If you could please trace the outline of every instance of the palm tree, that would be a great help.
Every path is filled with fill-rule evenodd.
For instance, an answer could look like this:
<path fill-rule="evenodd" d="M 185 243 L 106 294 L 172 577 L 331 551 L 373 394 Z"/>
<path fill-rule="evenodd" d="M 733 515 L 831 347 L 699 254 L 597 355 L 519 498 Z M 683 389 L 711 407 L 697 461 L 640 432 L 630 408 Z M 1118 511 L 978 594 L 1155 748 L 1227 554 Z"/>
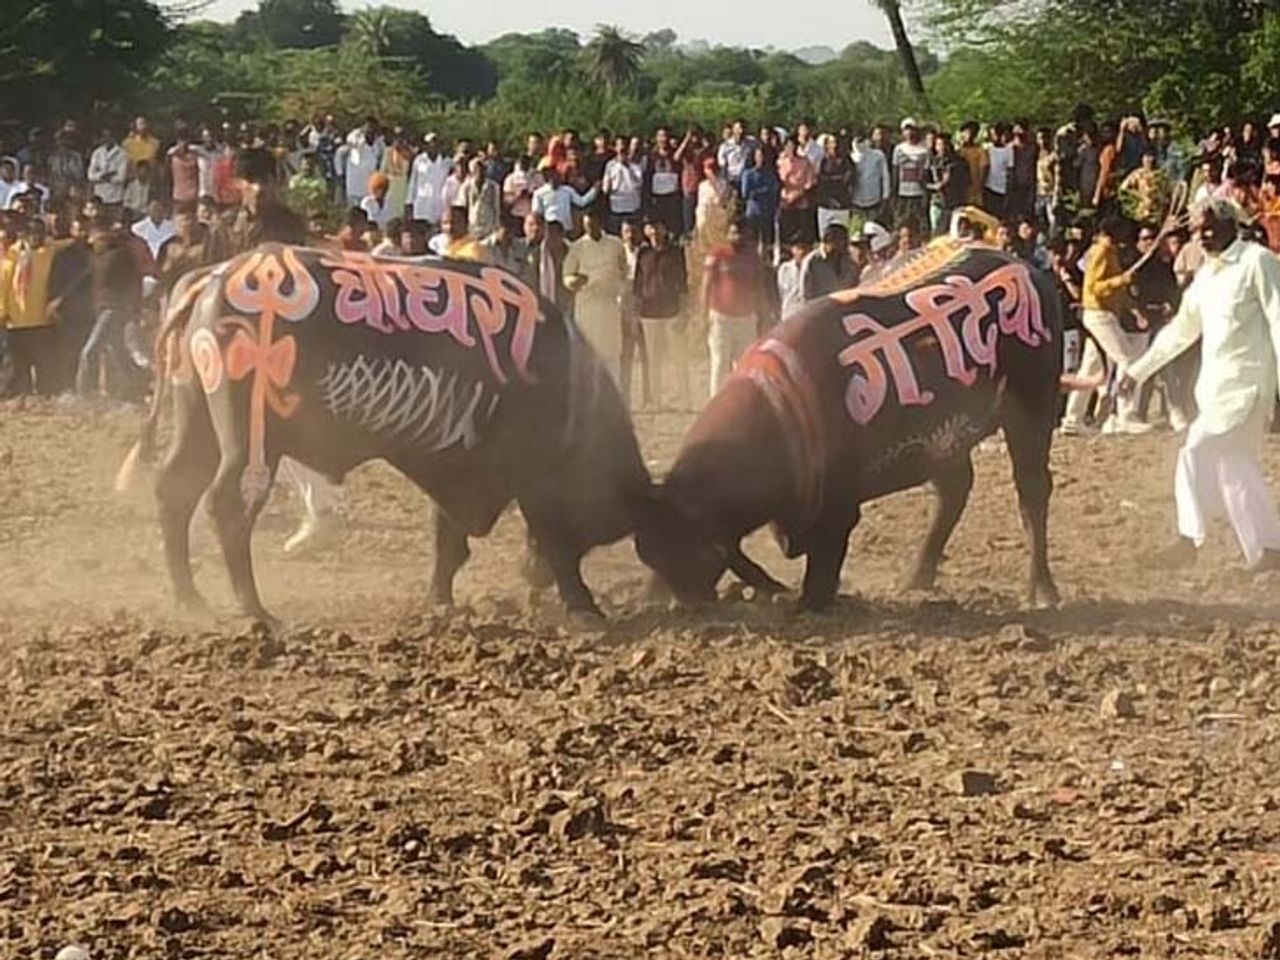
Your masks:
<path fill-rule="evenodd" d="M 924 106 L 929 105 L 917 59 L 902 15 L 901 0 L 872 0 L 873 4 L 883 11 L 887 17 L 910 89 Z"/>
<path fill-rule="evenodd" d="M 392 44 L 390 15 L 386 7 L 365 8 L 352 15 L 348 32 L 356 43 L 375 56 L 380 57 L 388 55 Z"/>
<path fill-rule="evenodd" d="M 590 79 L 602 85 L 611 93 L 619 89 L 631 86 L 639 75 L 641 62 L 645 53 L 643 44 L 632 39 L 615 26 L 599 25 L 594 37 L 584 50 L 586 70 Z"/>

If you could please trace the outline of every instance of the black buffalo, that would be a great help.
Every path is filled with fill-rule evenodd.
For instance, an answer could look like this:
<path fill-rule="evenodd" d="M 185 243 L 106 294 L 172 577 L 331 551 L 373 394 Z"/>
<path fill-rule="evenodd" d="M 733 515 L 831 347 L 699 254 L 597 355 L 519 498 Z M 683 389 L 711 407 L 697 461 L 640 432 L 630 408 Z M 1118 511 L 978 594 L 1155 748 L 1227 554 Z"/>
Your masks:
<path fill-rule="evenodd" d="M 169 574 L 179 602 L 202 607 L 189 564 L 189 523 L 199 499 L 206 496 L 240 608 L 250 616 L 266 618 L 252 571 L 250 534 L 282 456 L 289 456 L 335 480 L 369 459 L 384 458 L 438 504 L 433 599 L 450 603 L 454 576 L 469 554 L 468 537 L 485 535 L 509 502 L 517 501 L 539 552 L 571 611 L 599 612 L 579 570 L 585 551 L 628 535 L 634 528 L 634 505 L 648 496 L 649 480 L 622 397 L 604 368 L 557 309 L 509 273 L 491 266 L 453 262 L 396 260 L 268 244 L 184 277 L 174 288 L 161 338 L 161 388 L 133 460 L 147 458 L 168 394 L 176 420 L 172 446 L 159 471 L 156 487 Z"/>
<path fill-rule="evenodd" d="M 1047 515 L 1052 486 L 1048 460 L 1058 403 L 1062 324 L 1057 295 L 1049 282 L 1026 265 L 988 247 L 940 241 L 882 282 L 816 300 L 756 344 L 694 425 L 636 536 L 639 553 L 685 601 L 710 600 L 726 568 L 759 589 L 778 590 L 782 587 L 741 552 L 740 539 L 766 524 L 773 524 L 788 556 L 807 556 L 801 606 L 821 610 L 834 601 L 850 533 L 858 522 L 864 502 L 930 481 L 938 494 L 933 520 L 907 584 L 914 589 L 933 586 L 944 547 L 967 502 L 974 478 L 970 450 L 982 439 L 1003 427 L 1031 552 L 1030 591 L 1034 603 L 1058 601 L 1047 558 Z"/>

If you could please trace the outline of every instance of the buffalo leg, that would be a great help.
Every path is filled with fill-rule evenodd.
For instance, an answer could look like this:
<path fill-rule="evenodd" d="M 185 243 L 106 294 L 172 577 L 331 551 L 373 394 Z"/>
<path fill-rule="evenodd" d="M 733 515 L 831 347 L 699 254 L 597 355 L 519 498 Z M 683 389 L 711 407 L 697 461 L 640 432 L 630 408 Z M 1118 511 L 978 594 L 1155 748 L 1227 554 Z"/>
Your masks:
<path fill-rule="evenodd" d="M 562 601 L 571 613 L 585 613 L 597 616 L 603 616 L 582 578 L 580 568 L 583 551 L 573 543 L 567 532 L 568 526 L 559 510 L 538 502 L 522 500 L 520 505 L 527 521 L 531 541 L 536 544 L 536 549 L 549 565 Z"/>
<path fill-rule="evenodd" d="M 788 588 L 773 577 L 757 563 L 749 558 L 743 551 L 740 544 L 735 544 L 728 549 L 727 558 L 729 569 L 745 584 L 764 594 L 770 595 L 786 592 Z"/>
<path fill-rule="evenodd" d="M 435 512 L 435 564 L 432 579 L 431 598 L 435 603 L 453 606 L 453 582 L 458 571 L 470 556 L 467 534 L 438 506 Z"/>
<path fill-rule="evenodd" d="M 224 445 L 221 463 L 209 492 L 208 507 L 218 535 L 231 583 L 239 608 L 245 616 L 270 623 L 275 620 L 265 609 L 260 598 L 253 571 L 251 541 L 253 526 L 269 491 L 270 481 L 260 495 L 248 500 L 242 490 L 242 480 L 248 460 L 245 450 L 228 450 Z M 270 476 L 274 477 L 275 461 L 269 467 Z"/>
<path fill-rule="evenodd" d="M 804 611 L 820 612 L 829 609 L 836 600 L 842 567 L 847 554 L 849 536 L 859 519 L 859 515 L 856 511 L 853 518 L 820 521 L 818 525 L 819 532 L 807 554 L 807 563 L 802 594 L 799 603 L 799 608 Z"/>
<path fill-rule="evenodd" d="M 191 520 L 201 497 L 208 487 L 217 467 L 218 459 L 217 439 L 213 432 L 203 394 L 188 386 L 176 386 L 174 390 L 175 425 L 172 445 L 157 475 L 155 487 L 167 566 L 176 601 L 184 608 L 197 612 L 207 611 L 208 607 L 195 586 L 190 559 L 190 532 Z"/>
<path fill-rule="evenodd" d="M 1005 432 L 1018 494 L 1021 515 L 1030 553 L 1029 599 L 1033 605 L 1058 603 L 1060 598 L 1049 567 L 1047 529 L 1048 511 L 1053 485 L 1049 464 L 1049 452 L 1052 441 L 1053 425 L 1050 419 L 1029 414 L 1024 404 L 1015 403 L 1010 406 L 1005 418 Z"/>
<path fill-rule="evenodd" d="M 946 464 L 933 479 L 936 498 L 931 524 L 912 573 L 904 582 L 903 590 L 931 590 L 935 585 L 939 564 L 948 541 L 966 506 L 973 486 L 974 474 L 971 458 L 967 454 Z"/>

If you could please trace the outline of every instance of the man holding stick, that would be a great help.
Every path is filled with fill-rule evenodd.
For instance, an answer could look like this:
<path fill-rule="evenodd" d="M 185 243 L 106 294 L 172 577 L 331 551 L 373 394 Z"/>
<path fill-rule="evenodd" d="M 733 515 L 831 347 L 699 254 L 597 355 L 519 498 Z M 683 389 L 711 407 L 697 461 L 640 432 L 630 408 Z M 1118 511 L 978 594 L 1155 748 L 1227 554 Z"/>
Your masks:
<path fill-rule="evenodd" d="M 1237 238 L 1236 208 L 1229 200 L 1209 199 L 1196 207 L 1191 228 L 1208 258 L 1186 292 L 1176 317 L 1161 331 L 1145 354 L 1126 370 L 1118 389 L 1125 396 L 1199 340 L 1203 358 L 1195 392 L 1200 415 L 1190 426 L 1176 466 L 1175 487 L 1179 539 L 1158 558 L 1163 567 L 1174 568 L 1193 565 L 1207 535 L 1207 523 L 1224 512 L 1233 527 L 1250 573 L 1280 568 L 1280 520 L 1257 457 L 1275 401 L 1280 344 L 1280 261 L 1264 247 Z"/>

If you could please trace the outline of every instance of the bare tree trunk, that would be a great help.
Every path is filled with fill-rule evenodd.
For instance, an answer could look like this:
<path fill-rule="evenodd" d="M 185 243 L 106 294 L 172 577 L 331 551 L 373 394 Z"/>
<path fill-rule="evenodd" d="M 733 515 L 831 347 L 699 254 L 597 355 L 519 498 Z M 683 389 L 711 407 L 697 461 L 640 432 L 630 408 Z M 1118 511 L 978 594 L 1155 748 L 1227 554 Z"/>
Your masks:
<path fill-rule="evenodd" d="M 888 19 L 898 53 L 911 90 L 925 107 L 930 107 L 918 63 L 903 19 L 899 0 L 884 0 L 881 4 Z"/>

